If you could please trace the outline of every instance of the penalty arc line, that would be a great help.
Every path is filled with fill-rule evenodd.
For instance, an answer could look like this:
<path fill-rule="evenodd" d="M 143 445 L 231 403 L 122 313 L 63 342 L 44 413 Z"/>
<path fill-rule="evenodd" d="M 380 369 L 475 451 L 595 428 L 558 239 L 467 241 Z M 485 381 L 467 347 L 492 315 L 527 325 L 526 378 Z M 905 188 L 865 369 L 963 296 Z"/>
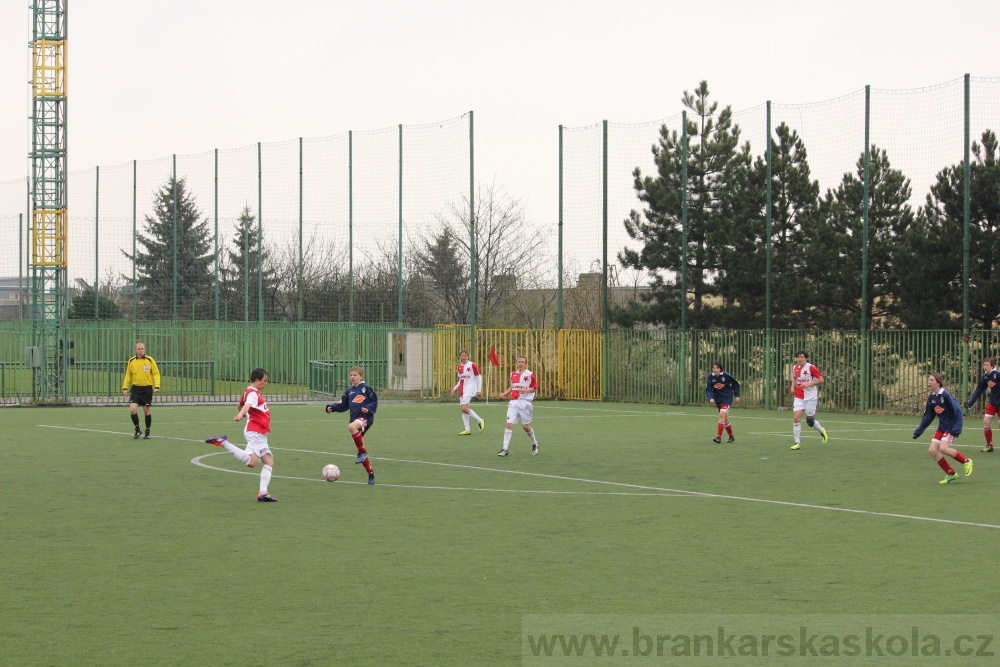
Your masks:
<path fill-rule="evenodd" d="M 506 470 L 458 464 L 377 457 L 371 457 L 376 460 L 430 465 L 515 474 L 570 481 L 599 484 L 672 494 L 680 494 L 698 497 L 761 503 L 803 509 L 812 509 L 891 518 L 938 523 L 953 525 L 1000 529 L 1000 525 L 994 524 L 867 510 L 836 507 L 771 499 L 747 497 L 632 484 L 602 480 L 596 480 L 522 471 Z M 120 432 L 51 425 L 38 425 L 43 427 L 106 433 L 117 435 L 124 435 Z M 352 456 L 345 454 L 275 447 L 279 450 L 329 455 Z M 173 437 L 169 439 L 187 442 L 202 442 L 195 440 Z"/>

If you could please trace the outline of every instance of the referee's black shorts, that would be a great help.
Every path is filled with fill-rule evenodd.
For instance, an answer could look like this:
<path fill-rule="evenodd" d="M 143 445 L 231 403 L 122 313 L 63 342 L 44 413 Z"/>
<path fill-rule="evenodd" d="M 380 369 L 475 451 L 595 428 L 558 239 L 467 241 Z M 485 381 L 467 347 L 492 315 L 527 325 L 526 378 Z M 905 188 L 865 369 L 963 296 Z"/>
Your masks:
<path fill-rule="evenodd" d="M 129 402 L 142 406 L 151 406 L 153 395 L 153 388 L 151 385 L 143 386 L 131 385 Z"/>

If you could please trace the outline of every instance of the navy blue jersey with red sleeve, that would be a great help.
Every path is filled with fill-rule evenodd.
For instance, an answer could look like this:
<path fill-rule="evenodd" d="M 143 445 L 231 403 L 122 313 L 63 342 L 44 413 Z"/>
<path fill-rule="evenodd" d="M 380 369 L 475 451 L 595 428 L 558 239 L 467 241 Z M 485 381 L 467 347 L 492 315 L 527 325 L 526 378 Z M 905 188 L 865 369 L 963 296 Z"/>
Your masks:
<path fill-rule="evenodd" d="M 913 435 L 914 439 L 918 438 L 937 416 L 938 420 L 938 430 L 942 432 L 957 436 L 962 432 L 963 424 L 963 417 L 961 405 L 946 389 L 941 389 L 929 395 L 922 420 Z"/>
<path fill-rule="evenodd" d="M 994 407 L 1000 409 L 1000 370 L 994 369 L 988 373 L 984 373 L 979 382 L 973 394 L 966 403 L 966 407 L 971 407 L 980 397 L 983 393 L 988 391 L 988 403 Z"/>
<path fill-rule="evenodd" d="M 349 386 L 338 402 L 326 406 L 336 412 L 342 412 L 349 411 L 351 422 L 360 417 L 366 418 L 370 427 L 373 423 L 378 404 L 377 396 L 374 390 L 362 381 L 356 386 Z"/>
<path fill-rule="evenodd" d="M 727 372 L 724 371 L 718 374 L 712 373 L 708 375 L 706 386 L 706 398 L 709 400 L 714 400 L 716 405 L 732 405 L 735 398 L 740 397 L 740 384 L 734 377 Z"/>

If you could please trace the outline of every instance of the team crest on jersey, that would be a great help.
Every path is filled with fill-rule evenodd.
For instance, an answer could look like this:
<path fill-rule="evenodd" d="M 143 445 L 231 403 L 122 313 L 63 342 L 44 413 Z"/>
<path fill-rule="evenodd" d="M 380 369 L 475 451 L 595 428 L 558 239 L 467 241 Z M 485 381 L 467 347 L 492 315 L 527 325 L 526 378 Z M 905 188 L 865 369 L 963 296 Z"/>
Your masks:
<path fill-rule="evenodd" d="M 712 386 L 716 389 L 721 389 L 725 388 L 725 384 L 723 383 L 716 383 L 716 384 Z"/>
<path fill-rule="evenodd" d="M 934 411 L 938 414 L 942 414 L 946 409 L 942 406 L 935 406 Z"/>
<path fill-rule="evenodd" d="M 365 399 L 364 395 L 360 394 L 354 397 L 353 402 L 356 403 L 361 403 L 365 401 Z"/>
<path fill-rule="evenodd" d="M 151 367 L 147 364 L 143 366 L 143 371 L 145 372 L 149 372 L 150 368 Z"/>
<path fill-rule="evenodd" d="M 990 381 L 987 383 L 990 388 L 992 388 L 994 387 L 996 383 L 994 381 Z"/>

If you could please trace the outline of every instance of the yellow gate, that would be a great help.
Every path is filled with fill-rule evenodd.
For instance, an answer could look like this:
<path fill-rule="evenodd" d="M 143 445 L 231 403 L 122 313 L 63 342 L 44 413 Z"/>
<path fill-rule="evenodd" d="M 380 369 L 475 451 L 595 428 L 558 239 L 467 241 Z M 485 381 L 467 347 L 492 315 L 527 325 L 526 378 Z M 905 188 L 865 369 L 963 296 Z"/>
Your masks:
<path fill-rule="evenodd" d="M 528 366 L 537 376 L 539 385 L 537 395 L 538 399 L 584 400 L 602 401 L 601 379 L 602 375 L 602 339 L 600 331 L 590 330 L 516 329 L 476 329 L 476 349 L 471 351 L 472 361 L 477 364 L 484 378 L 484 397 L 495 398 L 508 387 L 508 376 L 515 366 L 516 357 L 522 354 L 527 357 Z M 469 326 L 441 325 L 434 329 L 434 396 L 445 397 L 457 381 L 455 371 L 459 350 L 469 348 L 471 334 Z M 490 363 L 488 354 L 494 348 L 501 366 L 493 367 Z"/>

